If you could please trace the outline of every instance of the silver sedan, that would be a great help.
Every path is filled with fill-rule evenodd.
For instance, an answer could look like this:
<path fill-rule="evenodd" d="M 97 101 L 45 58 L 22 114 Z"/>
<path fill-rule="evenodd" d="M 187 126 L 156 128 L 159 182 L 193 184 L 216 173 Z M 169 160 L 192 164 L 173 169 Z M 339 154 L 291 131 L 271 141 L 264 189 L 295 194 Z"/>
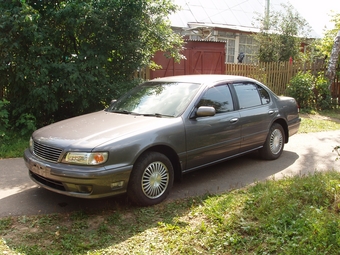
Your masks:
<path fill-rule="evenodd" d="M 240 76 L 218 75 L 188 75 L 162 78 L 148 81 L 136 87 L 119 99 L 113 101 L 107 109 L 97 112 L 61 121 L 34 131 L 30 140 L 30 146 L 24 153 L 25 162 L 32 180 L 42 187 L 58 193 L 81 198 L 97 198 L 116 195 L 127 192 L 128 197 L 133 203 L 143 206 L 154 205 L 164 200 L 170 192 L 175 178 L 188 172 L 233 158 L 258 149 L 261 157 L 268 160 L 274 160 L 280 156 L 289 137 L 297 132 L 300 124 L 297 104 L 293 98 L 277 96 L 267 87 L 256 80 Z"/>

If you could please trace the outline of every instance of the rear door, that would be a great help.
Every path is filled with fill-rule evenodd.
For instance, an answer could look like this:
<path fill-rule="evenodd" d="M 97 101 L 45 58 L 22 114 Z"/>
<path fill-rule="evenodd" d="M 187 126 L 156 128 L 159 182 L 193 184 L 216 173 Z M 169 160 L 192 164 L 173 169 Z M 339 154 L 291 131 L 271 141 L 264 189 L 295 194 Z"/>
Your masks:
<path fill-rule="evenodd" d="M 250 82 L 241 82 L 233 84 L 238 99 L 240 118 L 240 124 L 242 125 L 241 136 L 242 136 L 241 147 L 240 149 L 242 152 L 253 149 L 263 145 L 265 141 L 270 127 L 272 122 L 275 117 L 277 112 L 271 99 L 268 92 L 264 88 L 258 84 Z"/>
<path fill-rule="evenodd" d="M 217 162 L 227 157 L 235 154 L 239 151 L 241 135 L 240 116 L 239 112 L 234 110 L 235 108 L 229 85 L 225 84 L 209 88 L 204 94 L 197 104 L 197 108 L 201 106 L 213 106 L 217 112 L 214 116 L 198 117 L 190 118 L 185 121 L 187 152 L 187 160 L 186 169 L 193 169 L 200 166 L 214 162 Z"/>

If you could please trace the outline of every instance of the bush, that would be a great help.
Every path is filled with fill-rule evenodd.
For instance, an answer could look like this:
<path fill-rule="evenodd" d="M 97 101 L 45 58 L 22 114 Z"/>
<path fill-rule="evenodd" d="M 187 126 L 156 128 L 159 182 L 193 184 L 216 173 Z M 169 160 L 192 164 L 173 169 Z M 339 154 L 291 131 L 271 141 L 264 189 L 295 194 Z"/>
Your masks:
<path fill-rule="evenodd" d="M 286 91 L 288 95 L 295 98 L 298 103 L 299 107 L 308 110 L 321 110 L 332 109 L 332 99 L 331 94 L 329 88 L 329 83 L 327 79 L 320 73 L 317 77 L 313 76 L 309 71 L 305 73 L 300 72 L 295 76 L 291 79 L 290 83 L 287 87 L 287 91 Z"/>
<path fill-rule="evenodd" d="M 6 135 L 6 131 L 9 126 L 9 114 L 6 108 L 6 107 L 9 103 L 10 102 L 4 99 L 2 100 L 0 100 L 0 139 L 4 137 Z"/>
<path fill-rule="evenodd" d="M 329 82 L 324 76 L 320 74 L 315 80 L 315 93 L 317 108 L 320 110 L 332 109 L 332 100 L 331 93 L 329 87 Z"/>
<path fill-rule="evenodd" d="M 314 79 L 311 73 L 309 72 L 305 73 L 299 72 L 298 74 L 291 79 L 290 83 L 287 88 L 287 94 L 290 96 L 295 98 L 300 108 L 311 109 L 313 109 L 315 105 L 314 98 L 314 94 L 313 90 L 314 84 Z"/>
<path fill-rule="evenodd" d="M 21 135 L 25 136 L 26 135 L 31 133 L 36 130 L 36 118 L 31 114 L 22 114 L 18 120 L 17 120 L 15 125 L 19 131 L 20 129 L 21 131 Z"/>
<path fill-rule="evenodd" d="M 180 60 L 183 41 L 182 37 L 173 31 L 166 17 L 170 13 L 174 13 L 178 8 L 169 0 L 140 1 L 84 0 L 55 1 L 1 0 L 0 5 L 0 52 L 1 58 L 0 73 L 1 77 L 0 85 L 6 92 L 6 99 L 11 102 L 7 109 L 10 116 L 10 122 L 15 125 L 17 119 L 27 118 L 27 114 L 34 116 L 38 127 L 46 125 L 59 120 L 102 109 L 113 98 L 117 98 L 124 88 L 119 87 L 122 83 L 132 81 L 134 72 L 140 67 L 149 66 L 152 62 L 152 56 L 159 50 L 169 53 L 171 57 Z"/>
<path fill-rule="evenodd" d="M 0 101 L 0 140 L 5 141 L 9 139 L 10 139 L 10 133 L 13 132 L 20 130 L 20 135 L 25 136 L 33 132 L 36 128 L 36 120 L 34 116 L 30 114 L 23 114 L 13 123 L 11 123 L 10 119 L 10 115 L 8 109 L 7 109 L 11 103 L 5 99 L 1 100 Z"/>

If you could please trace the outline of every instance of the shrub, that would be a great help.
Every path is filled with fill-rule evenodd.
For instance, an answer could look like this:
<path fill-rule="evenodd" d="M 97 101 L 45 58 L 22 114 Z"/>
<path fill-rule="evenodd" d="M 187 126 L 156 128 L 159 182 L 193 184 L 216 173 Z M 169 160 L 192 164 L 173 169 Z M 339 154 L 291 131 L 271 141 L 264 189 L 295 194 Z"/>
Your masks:
<path fill-rule="evenodd" d="M 320 110 L 332 109 L 332 100 L 331 93 L 329 89 L 329 82 L 323 75 L 319 74 L 319 75 L 315 80 L 315 96 L 317 107 Z"/>
<path fill-rule="evenodd" d="M 331 93 L 329 89 L 329 82 L 321 72 L 317 77 L 313 76 L 309 71 L 305 73 L 300 72 L 295 76 L 291 79 L 290 83 L 287 87 L 287 94 L 295 98 L 301 108 L 308 110 L 323 110 L 332 109 L 333 107 Z"/>
<path fill-rule="evenodd" d="M 36 130 L 36 118 L 31 114 L 29 114 L 25 113 L 27 114 L 22 114 L 18 120 L 17 119 L 15 126 L 19 129 L 17 130 L 21 130 L 21 135 L 23 135 L 23 136 L 31 133 Z"/>
<path fill-rule="evenodd" d="M 291 79 L 290 83 L 287 87 L 287 94 L 290 96 L 295 98 L 300 108 L 311 109 L 315 108 L 314 95 L 313 89 L 314 85 L 314 79 L 311 73 L 309 72 L 304 73 L 300 72 L 298 74 Z"/>
<path fill-rule="evenodd" d="M 6 107 L 9 103 L 10 102 L 4 99 L 2 100 L 0 100 L 0 139 L 4 137 L 6 131 L 9 126 L 9 114 L 6 108 Z"/>

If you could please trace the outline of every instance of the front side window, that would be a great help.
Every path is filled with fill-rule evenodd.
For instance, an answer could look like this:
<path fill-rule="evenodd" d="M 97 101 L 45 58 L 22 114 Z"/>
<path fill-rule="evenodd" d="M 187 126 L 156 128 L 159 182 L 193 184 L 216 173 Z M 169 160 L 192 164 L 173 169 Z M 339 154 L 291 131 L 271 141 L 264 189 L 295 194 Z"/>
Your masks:
<path fill-rule="evenodd" d="M 243 109 L 251 107 L 258 106 L 263 104 L 263 102 L 267 103 L 265 97 L 269 100 L 269 96 L 267 91 L 263 92 L 262 89 L 260 93 L 259 88 L 261 89 L 263 88 L 257 85 L 258 84 L 248 83 L 238 83 L 233 85 L 237 94 L 239 103 L 240 109 Z"/>
<path fill-rule="evenodd" d="M 221 86 L 216 86 L 208 89 L 200 100 L 198 106 L 198 107 L 203 106 L 211 106 L 215 108 L 217 114 L 220 113 L 232 111 L 234 110 L 233 102 L 229 87 L 228 85 L 219 85 Z"/>

